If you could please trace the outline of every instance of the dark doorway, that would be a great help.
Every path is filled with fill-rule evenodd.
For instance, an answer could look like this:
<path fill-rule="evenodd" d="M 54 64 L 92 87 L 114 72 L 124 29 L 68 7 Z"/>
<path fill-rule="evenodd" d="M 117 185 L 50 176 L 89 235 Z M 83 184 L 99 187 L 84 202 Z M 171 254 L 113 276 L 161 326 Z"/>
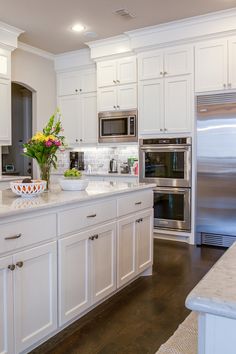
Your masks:
<path fill-rule="evenodd" d="M 12 83 L 12 146 L 6 146 L 2 148 L 2 164 L 3 174 L 11 175 L 30 176 L 32 177 L 32 161 L 30 158 L 23 156 L 23 143 L 27 142 L 31 138 L 32 134 L 32 92 L 28 89 L 21 85 L 16 83 Z"/>

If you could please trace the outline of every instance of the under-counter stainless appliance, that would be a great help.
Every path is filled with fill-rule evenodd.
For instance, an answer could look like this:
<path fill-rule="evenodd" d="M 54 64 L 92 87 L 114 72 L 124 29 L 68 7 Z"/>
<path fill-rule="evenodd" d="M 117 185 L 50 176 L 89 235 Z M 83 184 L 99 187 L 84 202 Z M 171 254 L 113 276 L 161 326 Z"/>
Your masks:
<path fill-rule="evenodd" d="M 236 93 L 224 93 L 220 94 L 205 95 L 197 97 L 197 194 L 196 227 L 197 239 L 197 243 L 224 246 L 230 246 L 236 239 Z"/>
<path fill-rule="evenodd" d="M 191 210 L 190 198 L 191 190 L 190 188 L 157 187 L 154 191 L 154 227 L 164 229 L 172 229 L 180 231 L 189 231 L 191 226 L 190 210 Z"/>
<path fill-rule="evenodd" d="M 181 231 L 190 231 L 191 227 L 191 141 L 191 137 L 183 137 L 179 138 L 149 138 L 140 140 L 139 151 L 139 177 L 141 182 L 154 182 L 157 186 L 154 190 L 154 227 L 160 229 L 171 229 Z"/>
<path fill-rule="evenodd" d="M 137 110 L 133 110 L 131 111 L 117 111 L 101 112 L 98 114 L 99 124 L 99 135 L 98 139 L 100 143 L 113 142 L 134 142 L 138 140 L 137 127 Z"/>
<path fill-rule="evenodd" d="M 139 174 L 141 182 L 151 182 L 155 183 L 159 186 L 184 187 L 191 187 L 191 137 L 183 138 L 169 138 L 141 139 L 139 147 Z"/>

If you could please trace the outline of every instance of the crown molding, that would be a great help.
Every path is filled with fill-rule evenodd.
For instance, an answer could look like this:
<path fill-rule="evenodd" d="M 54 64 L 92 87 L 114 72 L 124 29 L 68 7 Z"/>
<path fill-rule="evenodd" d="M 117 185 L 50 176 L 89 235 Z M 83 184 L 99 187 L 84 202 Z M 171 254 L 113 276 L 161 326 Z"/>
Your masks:
<path fill-rule="evenodd" d="M 55 55 L 54 54 L 43 50 L 29 45 L 24 43 L 20 41 L 18 41 L 18 45 L 17 48 L 30 53 L 37 55 L 46 59 L 48 59 L 54 61 L 55 57 Z"/>
<path fill-rule="evenodd" d="M 55 55 L 55 69 L 57 72 L 80 69 L 82 67 L 84 68 L 95 67 L 95 62 L 91 59 L 90 50 L 89 48 L 86 48 L 78 50 Z"/>
<path fill-rule="evenodd" d="M 12 51 L 16 48 L 17 48 L 17 41 L 20 34 L 24 32 L 24 31 L 16 27 L 14 27 L 5 23 L 1 22 L 0 23 L 0 46 L 5 49 Z"/>
<path fill-rule="evenodd" d="M 130 44 L 130 40 L 128 36 L 126 34 L 122 34 L 122 35 L 111 37 L 104 39 L 88 42 L 84 44 L 88 45 L 91 50 L 91 58 L 95 60 L 100 58 L 103 57 L 108 57 L 112 55 L 121 55 L 125 53 L 129 53 L 132 52 Z"/>

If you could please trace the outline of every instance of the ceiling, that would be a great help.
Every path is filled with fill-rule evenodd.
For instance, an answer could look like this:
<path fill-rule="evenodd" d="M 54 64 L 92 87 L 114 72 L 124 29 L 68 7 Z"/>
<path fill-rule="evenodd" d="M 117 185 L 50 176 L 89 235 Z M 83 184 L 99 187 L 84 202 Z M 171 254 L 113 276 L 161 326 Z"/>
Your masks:
<path fill-rule="evenodd" d="M 234 7 L 236 7 L 236 0 L 19 0 L 0 0 L 0 21 L 20 28 L 25 31 L 20 37 L 20 41 L 55 54 L 76 50 L 86 47 L 84 43 L 92 40 L 105 38 L 121 34 L 126 31 L 166 22 Z M 86 37 L 84 33 L 76 33 L 71 31 L 71 26 L 78 22 L 85 25 L 87 31 L 95 32 L 98 36 L 93 39 Z M 125 8 L 135 15 L 135 18 L 130 19 L 124 18 L 114 14 L 114 10 Z"/>

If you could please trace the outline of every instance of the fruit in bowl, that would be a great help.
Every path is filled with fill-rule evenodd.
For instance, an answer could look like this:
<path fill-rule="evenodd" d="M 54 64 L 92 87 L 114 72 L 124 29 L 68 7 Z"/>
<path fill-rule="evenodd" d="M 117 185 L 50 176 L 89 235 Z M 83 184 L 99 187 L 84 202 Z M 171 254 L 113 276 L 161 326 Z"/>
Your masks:
<path fill-rule="evenodd" d="M 13 192 L 18 195 L 22 197 L 27 197 L 27 198 L 36 196 L 40 194 L 45 191 L 46 185 L 46 181 L 42 180 L 31 180 L 30 178 L 26 178 L 21 181 L 15 181 L 10 183 L 10 187 L 12 191 Z"/>
<path fill-rule="evenodd" d="M 80 179 L 82 177 L 82 173 L 75 168 L 71 168 L 73 169 L 69 169 L 64 172 L 64 177 L 67 178 Z"/>

